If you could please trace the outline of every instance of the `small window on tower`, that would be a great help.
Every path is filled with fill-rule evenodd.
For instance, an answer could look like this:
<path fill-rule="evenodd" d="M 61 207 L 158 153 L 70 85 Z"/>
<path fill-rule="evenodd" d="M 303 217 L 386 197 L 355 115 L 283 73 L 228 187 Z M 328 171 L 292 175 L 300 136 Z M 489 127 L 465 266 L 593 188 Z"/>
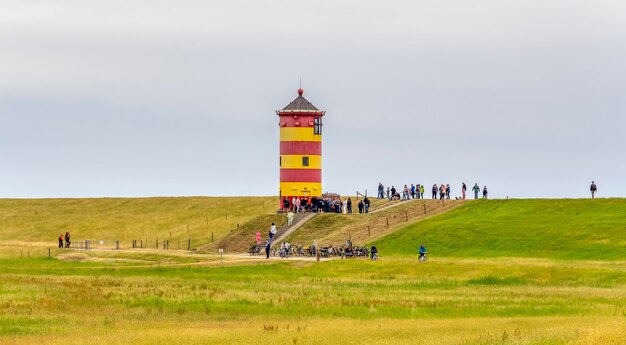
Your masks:
<path fill-rule="evenodd" d="M 302 166 L 309 166 L 309 158 L 308 156 L 304 156 L 303 158 L 302 156 Z"/>
<path fill-rule="evenodd" d="M 321 135 L 322 133 L 322 126 L 321 119 L 319 118 L 315 118 L 314 121 L 314 134 L 317 135 Z"/>

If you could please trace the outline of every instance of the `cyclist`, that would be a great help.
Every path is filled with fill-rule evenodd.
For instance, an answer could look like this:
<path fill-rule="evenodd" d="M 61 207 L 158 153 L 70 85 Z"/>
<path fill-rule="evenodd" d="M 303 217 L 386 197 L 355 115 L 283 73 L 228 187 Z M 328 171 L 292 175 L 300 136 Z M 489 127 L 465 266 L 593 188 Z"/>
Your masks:
<path fill-rule="evenodd" d="M 377 260 L 378 258 L 378 250 L 376 246 L 374 245 L 373 244 L 370 251 L 371 255 L 371 260 Z"/>
<path fill-rule="evenodd" d="M 418 259 L 426 258 L 427 250 L 423 243 L 422 243 L 420 247 L 419 248 L 419 255 Z"/>

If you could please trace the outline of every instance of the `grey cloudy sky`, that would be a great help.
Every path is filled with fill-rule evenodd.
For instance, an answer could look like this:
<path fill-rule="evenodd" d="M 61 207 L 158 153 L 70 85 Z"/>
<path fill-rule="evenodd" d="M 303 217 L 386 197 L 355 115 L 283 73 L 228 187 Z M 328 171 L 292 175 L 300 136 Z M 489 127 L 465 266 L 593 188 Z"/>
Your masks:
<path fill-rule="evenodd" d="M 398 186 L 405 183 L 451 183 L 456 195 L 461 181 L 488 186 L 492 197 L 582 197 L 588 195 L 588 184 L 595 178 L 601 196 L 626 196 L 626 97 L 626 4 L 623 0 L 455 1 L 264 1 L 60 0 L 52 1 L 0 0 L 0 197 L 67 197 L 183 195 L 278 195 L 278 130 L 275 112 L 297 96 L 298 80 L 302 77 L 305 98 L 327 112 L 324 122 L 323 189 L 346 194 L 365 190 L 373 191 L 379 181 Z"/>

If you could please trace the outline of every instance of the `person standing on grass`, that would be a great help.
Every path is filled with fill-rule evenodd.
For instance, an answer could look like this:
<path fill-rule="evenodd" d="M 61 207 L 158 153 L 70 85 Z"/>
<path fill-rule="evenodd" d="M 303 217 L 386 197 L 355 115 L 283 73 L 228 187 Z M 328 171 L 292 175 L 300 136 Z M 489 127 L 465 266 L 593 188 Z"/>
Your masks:
<path fill-rule="evenodd" d="M 425 187 L 426 186 L 422 185 L 420 187 L 420 193 L 421 195 L 420 194 L 421 199 L 424 199 Z"/>
<path fill-rule="evenodd" d="M 58 245 L 59 248 L 63 248 L 63 241 L 64 239 L 63 234 L 60 234 L 59 238 L 58 239 L 59 244 Z"/>
<path fill-rule="evenodd" d="M 411 199 L 415 199 L 415 194 L 416 188 L 414 184 L 411 184 L 410 191 Z"/>
<path fill-rule="evenodd" d="M 350 214 L 352 213 L 352 202 L 350 197 L 348 197 L 346 204 L 347 209 L 347 213 Z"/>
<path fill-rule="evenodd" d="M 70 243 L 71 245 L 70 238 L 70 233 L 68 232 L 66 232 L 65 237 L 65 246 L 66 248 L 70 248 Z"/>
<path fill-rule="evenodd" d="M 475 198 L 473 199 L 478 199 L 478 194 L 480 190 L 480 188 L 476 182 L 474 186 L 472 189 L 472 191 L 474 192 Z"/>
<path fill-rule="evenodd" d="M 272 241 L 268 240 L 265 245 L 266 259 L 269 259 L 270 255 L 270 250 L 271 242 Z"/>
<path fill-rule="evenodd" d="M 590 190 L 592 198 L 593 199 L 595 198 L 595 194 L 597 190 L 597 187 L 594 181 L 592 181 L 590 188 Z"/>
<path fill-rule="evenodd" d="M 290 210 L 289 212 L 288 210 L 287 217 L 287 225 L 290 226 L 293 224 L 294 213 Z"/>
<path fill-rule="evenodd" d="M 484 186 L 483 191 L 483 199 L 487 199 L 488 197 L 488 191 L 486 186 Z"/>
<path fill-rule="evenodd" d="M 436 184 L 433 184 L 432 189 L 432 199 L 437 199 L 437 194 L 438 188 Z"/>
<path fill-rule="evenodd" d="M 275 223 L 272 223 L 271 226 L 269 233 L 269 242 L 271 243 L 275 236 L 277 231 Z"/>
<path fill-rule="evenodd" d="M 463 181 L 462 186 L 462 199 L 465 200 L 466 198 L 466 190 L 467 188 L 465 183 Z"/>
<path fill-rule="evenodd" d="M 450 199 L 451 189 L 450 185 L 448 184 L 446 184 L 446 199 Z"/>
<path fill-rule="evenodd" d="M 390 193 L 390 189 L 391 188 L 387 187 L 386 193 L 387 195 L 387 197 L 390 201 L 392 197 Z"/>
<path fill-rule="evenodd" d="M 383 199 L 384 197 L 384 187 L 382 183 L 380 182 L 379 181 L 378 190 L 378 194 L 377 198 L 379 199 Z"/>
<path fill-rule="evenodd" d="M 359 200 L 358 205 L 358 209 L 360 214 L 362 214 L 364 209 L 364 205 L 362 200 Z"/>
<path fill-rule="evenodd" d="M 255 237 L 257 245 L 260 245 L 261 241 L 261 234 L 260 230 L 257 230 L 256 235 L 255 233 Z"/>
<path fill-rule="evenodd" d="M 365 213 L 369 213 L 370 201 L 366 196 L 363 201 L 364 205 L 364 209 Z"/>
<path fill-rule="evenodd" d="M 440 198 L 440 200 L 443 200 L 445 198 L 446 190 L 445 184 L 442 183 L 440 186 L 439 192 Z"/>

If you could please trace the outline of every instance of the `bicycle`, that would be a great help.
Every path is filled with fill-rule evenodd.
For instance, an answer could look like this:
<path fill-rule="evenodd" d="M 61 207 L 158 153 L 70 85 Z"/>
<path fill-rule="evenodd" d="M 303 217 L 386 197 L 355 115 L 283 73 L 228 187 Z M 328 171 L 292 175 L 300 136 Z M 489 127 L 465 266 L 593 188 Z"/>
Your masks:
<path fill-rule="evenodd" d="M 423 262 L 427 262 L 427 257 L 426 253 L 422 253 L 424 254 L 418 254 L 418 261 Z"/>

